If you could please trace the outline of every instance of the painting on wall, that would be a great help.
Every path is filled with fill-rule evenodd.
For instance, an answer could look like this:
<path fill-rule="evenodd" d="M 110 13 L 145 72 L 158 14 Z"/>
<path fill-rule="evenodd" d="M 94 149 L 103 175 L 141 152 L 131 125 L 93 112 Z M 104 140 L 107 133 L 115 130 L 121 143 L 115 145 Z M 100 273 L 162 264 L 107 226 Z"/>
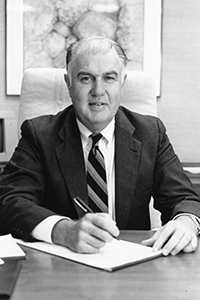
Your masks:
<path fill-rule="evenodd" d="M 149 73 L 155 80 L 158 97 L 160 93 L 161 50 L 161 26 L 162 0 L 57 0 L 7 0 L 6 11 L 6 87 L 7 95 L 19 95 L 23 73 L 27 68 L 45 67 L 50 68 L 65 68 L 65 58 L 68 47 L 73 43 L 81 38 L 100 35 L 116 41 L 124 48 L 129 61 L 127 67 L 129 70 L 144 71 Z"/>

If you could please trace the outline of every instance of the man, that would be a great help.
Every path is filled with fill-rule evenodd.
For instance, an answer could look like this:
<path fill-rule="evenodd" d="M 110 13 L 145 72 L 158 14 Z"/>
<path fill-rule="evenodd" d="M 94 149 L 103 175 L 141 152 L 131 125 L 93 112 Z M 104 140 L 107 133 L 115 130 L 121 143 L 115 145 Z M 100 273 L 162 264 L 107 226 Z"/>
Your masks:
<path fill-rule="evenodd" d="M 112 41 L 99 37 L 95 37 L 79 41 L 70 48 L 67 54 L 67 74 L 65 78 L 73 104 L 55 116 L 44 116 L 25 121 L 22 126 L 22 137 L 5 171 L 0 189 L 0 228 L 3 233 L 11 232 L 14 236 L 28 240 L 34 238 L 51 242 L 65 246 L 77 252 L 94 253 L 119 234 L 119 229 L 139 230 L 150 229 L 149 210 L 149 202 L 152 195 L 155 207 L 161 212 L 163 225 L 149 240 L 143 241 L 144 245 L 151 245 L 155 249 L 162 249 L 164 255 L 175 255 L 181 251 L 188 252 L 194 251 L 197 246 L 197 236 L 199 229 L 200 201 L 175 154 L 166 134 L 164 126 L 160 120 L 154 117 L 137 114 L 121 106 L 122 91 L 126 79 L 125 68 L 127 59 L 122 48 Z M 106 176 L 106 185 L 108 197 L 108 212 L 87 213 L 80 217 L 79 208 L 73 199 L 78 196 L 88 205 L 91 192 L 86 174 L 89 169 L 89 155 L 92 144 L 92 136 L 100 133 L 104 136 L 98 142 L 98 148 L 105 160 Z"/>

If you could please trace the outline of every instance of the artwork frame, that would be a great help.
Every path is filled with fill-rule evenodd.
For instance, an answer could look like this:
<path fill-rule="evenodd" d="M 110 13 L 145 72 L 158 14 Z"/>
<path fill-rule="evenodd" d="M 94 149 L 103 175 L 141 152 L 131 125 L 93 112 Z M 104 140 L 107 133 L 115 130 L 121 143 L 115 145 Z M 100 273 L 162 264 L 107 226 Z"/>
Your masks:
<path fill-rule="evenodd" d="M 24 24 L 23 13 L 25 8 L 24 4 L 24 0 L 7 0 L 6 3 L 6 95 L 20 95 L 21 87 L 21 83 L 24 71 Z M 162 0 L 144 0 L 144 29 L 143 46 L 144 44 L 143 53 L 143 70 L 152 76 L 156 84 L 156 91 L 158 98 L 161 93 L 161 38 L 162 16 Z"/>

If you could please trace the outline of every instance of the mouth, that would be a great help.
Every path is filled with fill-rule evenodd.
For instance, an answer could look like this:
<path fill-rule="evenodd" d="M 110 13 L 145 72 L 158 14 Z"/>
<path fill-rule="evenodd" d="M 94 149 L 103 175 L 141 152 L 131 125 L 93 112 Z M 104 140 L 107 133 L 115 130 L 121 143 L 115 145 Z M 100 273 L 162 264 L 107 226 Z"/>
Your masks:
<path fill-rule="evenodd" d="M 94 103 L 89 103 L 90 106 L 100 106 L 98 107 L 103 106 L 107 104 L 100 102 L 92 102 Z"/>

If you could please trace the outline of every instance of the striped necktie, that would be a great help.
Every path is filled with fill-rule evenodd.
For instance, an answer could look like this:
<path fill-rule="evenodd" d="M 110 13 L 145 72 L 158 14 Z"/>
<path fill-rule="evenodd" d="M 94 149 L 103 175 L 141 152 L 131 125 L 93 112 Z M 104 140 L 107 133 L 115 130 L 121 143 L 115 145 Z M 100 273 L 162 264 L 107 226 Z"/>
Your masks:
<path fill-rule="evenodd" d="M 90 152 L 89 151 L 87 170 L 87 184 L 88 190 L 89 204 L 90 208 L 95 212 L 108 212 L 108 201 L 107 186 L 106 177 L 105 164 L 103 155 L 100 150 L 98 144 L 99 140 L 102 138 L 102 134 L 98 134 L 89 136 L 92 138 L 92 146 Z"/>

